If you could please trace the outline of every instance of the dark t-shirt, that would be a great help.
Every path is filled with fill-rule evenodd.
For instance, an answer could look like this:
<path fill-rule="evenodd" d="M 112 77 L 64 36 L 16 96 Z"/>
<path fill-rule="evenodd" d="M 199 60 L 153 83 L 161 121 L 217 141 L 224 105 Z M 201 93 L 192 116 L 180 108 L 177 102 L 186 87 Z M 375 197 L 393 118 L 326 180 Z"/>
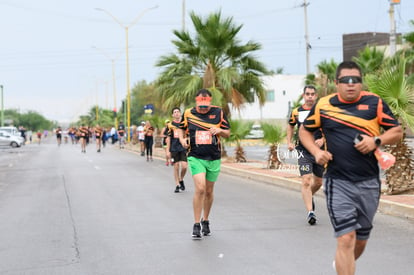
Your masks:
<path fill-rule="evenodd" d="M 305 119 L 308 115 L 310 111 L 310 109 L 308 109 L 303 105 L 299 107 L 294 109 L 291 113 L 289 121 L 289 125 L 293 126 L 297 125 L 297 129 L 299 129 Z M 298 150 L 307 151 L 305 147 L 301 144 L 299 139 L 298 136 L 298 132 L 297 130 L 295 134 L 296 144 L 296 149 Z M 322 133 L 320 129 L 313 132 L 315 140 L 318 139 L 322 138 Z"/>
<path fill-rule="evenodd" d="M 303 123 L 306 130 L 313 131 L 322 129 L 327 145 L 327 150 L 333 154 L 333 160 L 328 163 L 326 177 L 342 179 L 356 182 L 378 177 L 379 175 L 379 169 L 377 161 L 373 153 L 363 154 L 354 148 L 354 140 L 357 134 L 365 134 L 373 137 L 380 135 L 380 126 L 386 130 L 399 125 L 388 106 L 379 96 L 369 92 L 362 91 L 358 100 L 351 103 L 342 101 L 337 94 L 329 95 L 320 99 L 318 103 L 312 108 L 308 116 Z"/>
<path fill-rule="evenodd" d="M 198 113 L 195 107 L 188 109 L 184 112 L 180 126 L 181 129 L 188 131 L 190 142 L 189 152 L 188 156 L 206 160 L 217 160 L 221 158 L 221 151 L 220 136 L 216 135 L 212 136 L 208 130 L 212 127 L 218 127 L 222 129 L 230 129 L 229 123 L 222 109 L 216 106 L 211 106 L 210 110 L 205 114 Z"/>
<path fill-rule="evenodd" d="M 125 132 L 125 126 L 122 124 L 121 123 L 118 127 L 118 132 L 119 136 L 122 136 L 120 137 L 124 136 Z"/>
<path fill-rule="evenodd" d="M 170 138 L 170 152 L 179 152 L 186 151 L 186 150 L 181 144 L 178 135 L 178 130 L 180 126 L 180 125 L 179 121 L 178 123 L 173 121 L 169 124 L 168 125 L 167 134 Z"/>

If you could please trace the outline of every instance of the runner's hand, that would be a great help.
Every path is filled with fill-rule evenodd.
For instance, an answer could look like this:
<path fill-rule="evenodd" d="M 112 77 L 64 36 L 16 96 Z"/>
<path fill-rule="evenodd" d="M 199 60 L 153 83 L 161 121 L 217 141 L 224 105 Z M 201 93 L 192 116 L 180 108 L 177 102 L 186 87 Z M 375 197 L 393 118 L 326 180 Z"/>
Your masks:
<path fill-rule="evenodd" d="M 331 153 L 327 151 L 321 150 L 319 150 L 314 156 L 317 163 L 321 165 L 325 165 L 330 161 L 334 158 L 333 157 Z"/>

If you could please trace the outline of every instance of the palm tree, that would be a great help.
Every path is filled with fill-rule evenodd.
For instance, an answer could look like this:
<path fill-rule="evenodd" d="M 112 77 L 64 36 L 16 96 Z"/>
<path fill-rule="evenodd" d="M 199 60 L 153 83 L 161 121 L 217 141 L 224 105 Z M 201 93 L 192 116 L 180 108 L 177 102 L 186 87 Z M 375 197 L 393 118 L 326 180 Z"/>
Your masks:
<path fill-rule="evenodd" d="M 414 85 L 414 30 L 413 32 L 405 33 L 404 38 L 407 43 L 409 47 L 398 52 L 396 53 L 399 54 L 403 54 L 407 60 L 406 74 L 410 75 L 409 76 L 408 82 Z M 412 27 L 414 27 L 414 20 L 410 20 L 409 22 Z"/>
<path fill-rule="evenodd" d="M 410 44 L 412 45 L 410 46 L 414 46 L 414 32 L 409 32 L 404 35 L 404 39 Z M 410 20 L 409 22 L 412 27 L 414 27 L 414 20 Z"/>
<path fill-rule="evenodd" d="M 213 94 L 213 104 L 222 106 L 226 115 L 230 116 L 229 102 L 237 110 L 246 102 L 253 102 L 256 95 L 261 105 L 265 103 L 265 91 L 260 76 L 268 73 L 266 67 L 251 54 L 261 49 L 261 44 L 250 41 L 242 45 L 237 36 L 243 25 L 234 25 L 232 17 L 223 19 L 220 12 L 212 13 L 204 20 L 191 11 L 190 16 L 195 29 L 195 35 L 191 36 L 189 32 L 177 30 L 173 31 L 176 39 L 171 42 L 176 46 L 178 53 L 160 57 L 156 66 L 164 68 L 156 82 L 157 87 L 164 103 L 163 107 L 169 109 L 182 104 L 186 106 L 193 104 L 195 92 L 202 88 L 208 88 Z"/>
<path fill-rule="evenodd" d="M 401 56 L 399 61 L 393 66 L 380 70 L 375 74 L 370 74 L 365 77 L 367 83 L 370 90 L 384 99 L 400 122 L 405 130 L 407 128 L 414 129 L 414 86 L 408 84 L 405 73 L 406 69 L 406 60 Z M 390 151 L 396 158 L 396 162 L 392 167 L 385 171 L 387 191 L 390 194 L 396 194 L 408 191 L 414 189 L 414 179 L 412 155 L 411 149 L 407 145 L 405 132 L 402 140 L 395 145 L 391 146 L 386 146 L 386 150 Z"/>
<path fill-rule="evenodd" d="M 282 164 L 281 160 L 279 159 L 278 148 L 281 141 L 285 138 L 286 134 L 283 130 L 281 126 L 268 123 L 262 123 L 261 127 L 262 127 L 264 134 L 264 135 L 263 139 L 265 143 L 270 144 L 269 150 L 268 161 L 268 166 L 266 166 L 270 169 L 278 169 Z"/>
<path fill-rule="evenodd" d="M 384 51 L 377 50 L 376 46 L 372 48 L 370 47 L 366 47 L 362 50 L 358 52 L 358 57 L 353 57 L 352 60 L 357 63 L 360 67 L 362 71 L 363 75 L 377 71 L 380 68 L 384 61 L 385 56 L 384 55 Z"/>
<path fill-rule="evenodd" d="M 305 85 L 315 85 L 316 87 L 316 75 L 312 73 L 311 74 L 307 74 L 305 78 Z"/>
<path fill-rule="evenodd" d="M 231 128 L 231 132 L 230 137 L 226 138 L 225 141 L 228 142 L 234 142 L 236 143 L 235 152 L 235 161 L 238 162 L 246 162 L 245 152 L 244 151 L 242 146 L 241 145 L 241 140 L 246 137 L 246 136 L 250 131 L 253 124 L 252 122 L 248 122 L 239 120 L 234 120 L 230 121 Z"/>
<path fill-rule="evenodd" d="M 315 80 L 315 84 L 320 88 L 318 88 L 320 95 L 321 96 L 325 96 L 334 92 L 335 91 L 335 87 L 334 82 L 336 78 L 336 69 L 338 65 L 332 58 L 329 62 L 325 60 L 317 64 L 319 75 Z"/>

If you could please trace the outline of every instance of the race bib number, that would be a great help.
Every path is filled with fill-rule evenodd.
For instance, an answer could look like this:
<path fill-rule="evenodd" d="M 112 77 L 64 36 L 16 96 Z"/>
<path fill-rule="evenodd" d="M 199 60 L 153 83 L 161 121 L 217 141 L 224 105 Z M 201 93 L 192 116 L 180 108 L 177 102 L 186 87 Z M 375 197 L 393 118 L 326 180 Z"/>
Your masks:
<path fill-rule="evenodd" d="M 195 140 L 197 145 L 213 144 L 212 143 L 212 137 L 210 132 L 208 131 L 196 131 Z"/>
<path fill-rule="evenodd" d="M 308 115 L 310 111 L 303 111 L 299 112 L 299 114 L 298 119 L 300 123 L 303 123 L 306 118 Z"/>
<path fill-rule="evenodd" d="M 179 138 L 178 132 L 179 131 L 174 129 L 173 132 L 173 137 L 177 139 Z"/>

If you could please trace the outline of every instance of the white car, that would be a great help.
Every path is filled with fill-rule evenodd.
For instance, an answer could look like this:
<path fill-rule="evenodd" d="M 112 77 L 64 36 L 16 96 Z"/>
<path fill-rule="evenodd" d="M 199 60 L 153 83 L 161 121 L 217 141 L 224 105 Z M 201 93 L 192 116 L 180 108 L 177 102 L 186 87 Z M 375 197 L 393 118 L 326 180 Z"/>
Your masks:
<path fill-rule="evenodd" d="M 19 147 L 24 144 L 24 139 L 20 136 L 14 135 L 8 132 L 4 131 L 0 131 L 0 145 L 4 146 Z"/>
<path fill-rule="evenodd" d="M 262 139 L 264 137 L 264 133 L 260 125 L 256 124 L 254 125 L 253 125 L 251 130 L 247 136 L 244 138 L 249 139 Z"/>
<path fill-rule="evenodd" d="M 4 131 L 9 133 L 10 134 L 18 136 L 20 136 L 20 133 L 16 127 L 12 126 L 2 126 L 4 127 L 0 127 L 0 131 Z"/>

